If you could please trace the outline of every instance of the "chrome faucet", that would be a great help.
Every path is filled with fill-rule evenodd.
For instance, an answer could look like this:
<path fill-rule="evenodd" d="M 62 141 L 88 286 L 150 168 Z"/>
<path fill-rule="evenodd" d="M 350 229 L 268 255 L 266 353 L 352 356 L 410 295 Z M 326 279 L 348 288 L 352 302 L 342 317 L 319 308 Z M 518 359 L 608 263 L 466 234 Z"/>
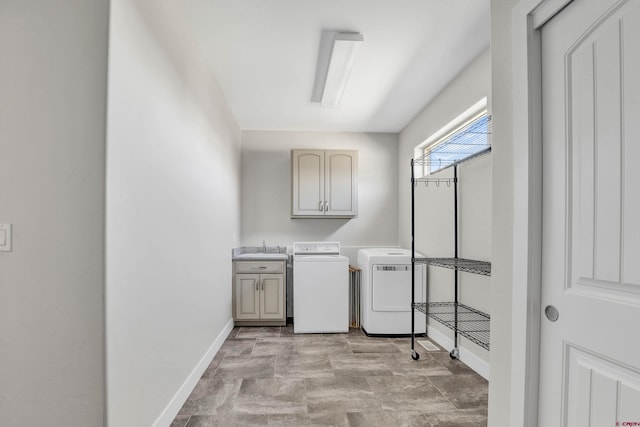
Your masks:
<path fill-rule="evenodd" d="M 266 244 L 264 239 L 262 243 L 263 253 L 266 253 Z"/>

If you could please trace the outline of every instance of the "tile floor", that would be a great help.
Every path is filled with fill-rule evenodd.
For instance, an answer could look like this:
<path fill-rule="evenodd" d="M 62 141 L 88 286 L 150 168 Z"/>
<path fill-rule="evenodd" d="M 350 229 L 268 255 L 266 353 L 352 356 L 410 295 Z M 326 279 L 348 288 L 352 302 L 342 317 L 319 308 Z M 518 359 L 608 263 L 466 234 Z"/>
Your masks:
<path fill-rule="evenodd" d="M 410 358 L 410 338 L 369 338 L 356 328 L 345 334 L 293 334 L 292 324 L 285 327 L 240 327 L 233 330 L 172 423 L 171 427 L 238 426 L 428 426 L 486 426 L 488 383 L 461 362 L 451 360 L 447 351 L 429 352 L 416 345 L 421 357 L 417 362 Z"/>

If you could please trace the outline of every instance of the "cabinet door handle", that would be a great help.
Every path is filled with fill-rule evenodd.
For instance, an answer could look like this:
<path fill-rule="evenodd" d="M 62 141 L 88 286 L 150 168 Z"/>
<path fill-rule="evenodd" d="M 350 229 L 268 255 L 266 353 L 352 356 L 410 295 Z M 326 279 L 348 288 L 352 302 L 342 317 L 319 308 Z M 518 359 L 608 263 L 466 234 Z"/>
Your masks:
<path fill-rule="evenodd" d="M 322 212 L 324 208 L 324 206 L 322 205 L 324 205 L 323 201 L 320 201 L 319 204 L 319 211 Z"/>
<path fill-rule="evenodd" d="M 328 203 L 326 200 L 324 203 L 324 211 L 327 212 L 328 210 Z"/>
<path fill-rule="evenodd" d="M 259 289 L 259 281 L 256 281 L 256 291 L 260 290 Z"/>

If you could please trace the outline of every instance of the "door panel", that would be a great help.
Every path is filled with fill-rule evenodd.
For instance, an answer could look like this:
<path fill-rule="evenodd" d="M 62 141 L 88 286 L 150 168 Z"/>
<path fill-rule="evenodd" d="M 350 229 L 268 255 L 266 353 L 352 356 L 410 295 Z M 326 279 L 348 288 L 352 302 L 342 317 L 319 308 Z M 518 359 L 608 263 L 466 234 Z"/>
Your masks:
<path fill-rule="evenodd" d="M 590 286 L 602 289 L 605 294 L 624 292 L 624 298 L 640 295 L 639 264 L 632 259 L 639 253 L 640 231 L 637 226 L 640 210 L 636 185 L 640 179 L 636 171 L 638 167 L 629 162 L 640 157 L 635 143 L 630 145 L 631 132 L 640 130 L 636 124 L 631 127 L 625 123 L 629 112 L 639 111 L 637 96 L 634 105 L 628 97 L 635 97 L 631 85 L 638 85 L 626 74 L 632 70 L 627 61 L 627 52 L 639 49 L 625 49 L 624 43 L 633 32 L 624 32 L 624 26 L 637 26 L 639 8 L 622 7 L 597 27 L 590 36 L 581 41 L 569 56 L 570 78 L 570 101 L 574 105 L 570 127 L 573 133 L 569 141 L 574 166 L 571 178 L 573 235 L 572 276 L 568 286 Z M 637 57 L 634 62 L 638 70 Z"/>
<path fill-rule="evenodd" d="M 293 207 L 292 215 L 323 215 L 324 208 L 320 206 L 324 201 L 324 152 L 320 150 L 318 151 L 298 151 L 294 150 L 292 153 L 293 157 L 293 172 L 296 176 L 292 177 L 293 183 L 293 193 L 292 197 Z"/>
<path fill-rule="evenodd" d="M 284 284 L 282 279 L 283 275 L 274 275 L 264 274 L 260 276 L 261 283 L 260 310 L 260 315 L 262 319 L 284 319 Z"/>
<path fill-rule="evenodd" d="M 625 286 L 632 285 L 637 296 L 640 292 L 640 263 L 637 256 L 640 251 L 640 202 L 637 197 L 638 187 L 640 180 L 640 168 L 638 162 L 640 158 L 640 144 L 637 139 L 640 134 L 640 121 L 636 115 L 628 115 L 630 111 L 640 112 L 640 91 L 636 82 L 640 68 L 640 49 L 637 44 L 640 39 L 640 7 L 636 4 L 634 9 L 628 12 L 627 20 L 623 21 L 621 31 L 621 39 L 626 42 L 622 47 L 624 51 L 624 61 L 622 65 L 623 87 L 623 111 L 627 112 L 622 125 L 625 141 L 635 137 L 635 143 L 626 143 L 622 152 L 624 176 L 624 200 L 622 216 L 625 220 L 622 247 L 623 252 L 622 269 L 623 273 L 622 282 Z"/>
<path fill-rule="evenodd" d="M 565 352 L 568 360 L 567 391 L 568 397 L 568 425 L 583 426 L 604 426 L 611 425 L 611 420 L 625 420 L 617 421 L 621 426 L 625 422 L 637 422 L 640 418 L 640 409 L 637 404 L 640 400 L 640 384 L 637 380 L 637 373 L 614 361 L 592 353 L 586 350 L 566 344 Z"/>
<path fill-rule="evenodd" d="M 259 275 L 255 274 L 239 274 L 235 276 L 235 315 L 237 320 L 258 319 L 259 317 L 259 292 L 258 288 L 259 280 Z"/>
<path fill-rule="evenodd" d="M 542 307 L 553 306 L 560 312 L 556 322 L 543 318 L 541 326 L 539 425 L 606 426 L 640 421 L 637 402 L 631 405 L 631 397 L 637 397 L 640 381 L 640 342 L 637 338 L 640 319 L 640 284 L 638 271 L 640 262 L 640 190 L 638 135 L 640 119 L 639 48 L 640 0 L 575 0 L 542 27 L 543 170 Z"/>
<path fill-rule="evenodd" d="M 357 151 L 338 151 L 326 151 L 325 190 L 325 195 L 328 205 L 327 215 L 356 215 L 357 211 L 356 207 L 357 199 Z"/>

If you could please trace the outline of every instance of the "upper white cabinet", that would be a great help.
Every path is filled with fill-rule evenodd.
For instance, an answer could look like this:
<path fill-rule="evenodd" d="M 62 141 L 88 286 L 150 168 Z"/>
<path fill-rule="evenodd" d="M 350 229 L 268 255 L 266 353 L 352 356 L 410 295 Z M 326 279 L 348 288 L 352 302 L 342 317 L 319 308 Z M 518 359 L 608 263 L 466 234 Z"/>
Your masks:
<path fill-rule="evenodd" d="M 353 150 L 292 150 L 292 218 L 350 218 L 357 216 L 357 184 L 358 152 Z"/>

